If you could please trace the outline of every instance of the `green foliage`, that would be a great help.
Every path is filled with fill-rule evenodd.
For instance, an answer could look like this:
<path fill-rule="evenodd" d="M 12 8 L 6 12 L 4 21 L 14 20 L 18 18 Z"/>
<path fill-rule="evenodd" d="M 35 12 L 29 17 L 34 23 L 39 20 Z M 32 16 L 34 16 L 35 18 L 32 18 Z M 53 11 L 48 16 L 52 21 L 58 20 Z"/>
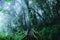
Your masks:
<path fill-rule="evenodd" d="M 1 11 L 4 9 L 0 8 L 0 12 Z"/>
<path fill-rule="evenodd" d="M 21 31 L 20 33 L 16 33 L 13 35 L 12 36 L 5 33 L 0 33 L 0 40 L 21 40 L 27 35 L 27 31 Z"/>
<path fill-rule="evenodd" d="M 8 34 L 4 33 L 0 33 L 0 40 L 10 40 L 10 36 Z"/>
<path fill-rule="evenodd" d="M 56 40 L 60 39 L 59 36 L 60 31 L 59 28 L 60 30 L 60 25 L 57 24 L 49 27 L 48 25 L 48 27 L 44 27 L 40 30 L 36 31 L 34 31 L 36 36 L 37 36 L 38 40 L 55 40 L 56 38 Z"/>
<path fill-rule="evenodd" d="M 29 21 L 29 23 L 26 23 L 26 25 L 28 25 L 28 27 L 31 27 L 31 25 L 33 30 L 32 32 L 33 32 L 33 35 L 35 38 L 39 40 L 58 40 L 59 39 L 60 30 L 59 30 L 60 29 L 60 24 L 59 25 L 57 25 L 58 24 L 58 22 L 60 23 L 60 21 L 57 20 L 60 20 L 60 17 L 58 12 L 58 9 L 59 7 L 56 6 L 55 4 L 56 1 L 53 2 L 47 2 L 47 0 L 35 0 L 37 4 L 35 5 L 34 3 L 33 6 L 31 9 L 28 8 L 29 13 L 28 13 L 28 18 L 30 19 L 27 22 Z M 21 15 L 20 14 L 18 15 L 19 17 L 16 18 L 16 20 L 14 21 L 17 26 L 19 28 L 17 32 L 13 31 L 14 34 L 13 34 L 12 38 L 15 40 L 21 40 L 26 37 L 28 34 L 27 34 L 28 33 L 28 30 L 26 31 L 23 30 L 23 27 L 27 27 L 25 25 L 23 25 L 23 20 L 25 21 L 26 19 L 23 19 L 23 16 Z M 0 38 L 1 40 L 11 40 L 11 37 L 8 34 L 0 33 Z M 2 11 L 2 9 L 0 8 L 0 11 L 2 11 L 3 13 L 8 14 L 11 12 L 7 10 L 4 10 Z M 40 14 L 38 12 L 39 7 L 41 10 L 43 10 L 42 16 L 40 16 Z M 37 19 L 37 17 L 36 14 L 38 14 L 40 18 L 40 19 Z M 11 2 L 12 0 L 6 0 L 6 2 Z M 36 11 L 35 10 L 34 6 L 36 6 Z M 27 5 L 28 7 L 29 5 Z M 57 24 L 55 25 L 55 23 Z M 43 19 L 41 20 L 41 19 Z M 32 24 L 30 25 L 30 24 Z M 51 3 L 52 3 L 52 4 Z M 34 8 L 34 9 L 33 8 Z M 37 12 L 36 12 L 37 11 Z M 24 12 L 23 13 L 24 13 Z M 24 16 L 25 17 L 25 16 Z M 57 21 L 58 21 L 58 22 Z M 22 28 L 21 27 L 22 27 Z M 31 29 L 30 29 L 31 30 Z M 57 39 L 56 38 L 57 38 Z"/>
<path fill-rule="evenodd" d="M 13 0 L 6 0 L 6 2 L 11 2 Z"/>
<path fill-rule="evenodd" d="M 15 33 L 14 39 L 17 40 L 21 40 L 25 37 L 27 36 L 27 31 L 22 31 L 19 33 Z"/>
<path fill-rule="evenodd" d="M 2 12 L 5 14 L 10 14 L 10 11 L 8 10 L 3 10 Z"/>

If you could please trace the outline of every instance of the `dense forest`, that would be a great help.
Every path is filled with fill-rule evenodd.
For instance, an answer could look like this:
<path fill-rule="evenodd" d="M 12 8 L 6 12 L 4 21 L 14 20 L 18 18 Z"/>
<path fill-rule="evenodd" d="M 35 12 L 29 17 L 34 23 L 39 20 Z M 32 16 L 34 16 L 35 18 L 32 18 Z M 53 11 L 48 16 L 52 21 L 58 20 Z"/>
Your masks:
<path fill-rule="evenodd" d="M 0 0 L 0 40 L 60 40 L 60 0 Z"/>

